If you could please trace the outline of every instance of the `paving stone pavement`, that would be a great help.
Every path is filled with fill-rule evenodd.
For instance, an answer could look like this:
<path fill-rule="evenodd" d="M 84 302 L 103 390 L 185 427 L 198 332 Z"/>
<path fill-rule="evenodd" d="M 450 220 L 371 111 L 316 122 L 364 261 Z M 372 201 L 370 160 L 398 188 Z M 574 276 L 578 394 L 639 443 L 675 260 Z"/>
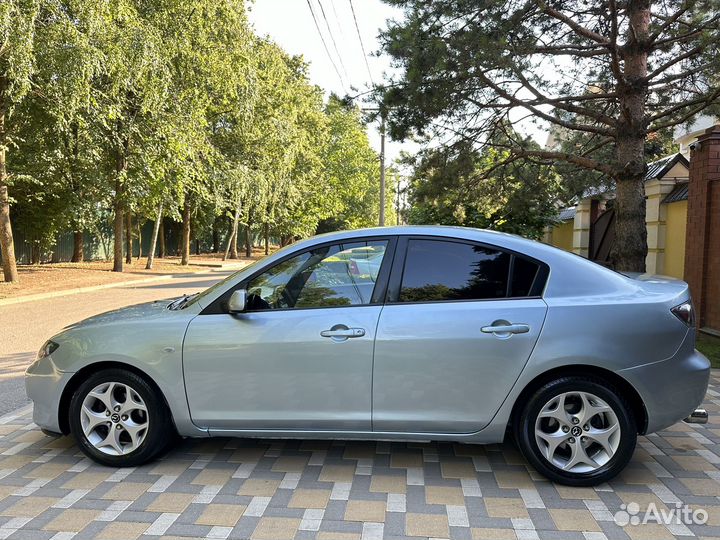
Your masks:
<path fill-rule="evenodd" d="M 29 406 L 0 418 L 0 539 L 110 539 L 125 540 L 180 537 L 224 539 L 323 540 L 402 538 L 611 540 L 615 539 L 720 538 L 720 371 L 714 371 L 705 405 L 711 416 L 707 426 L 676 425 L 658 434 L 641 437 L 632 462 L 621 475 L 609 483 L 593 488 L 570 488 L 552 484 L 537 474 L 510 444 L 479 446 L 445 443 L 416 443 L 215 439 L 185 440 L 160 461 L 138 468 L 116 469 L 99 466 L 82 456 L 70 437 L 55 439 L 45 436 L 32 422 Z M 659 509 L 672 510 L 680 503 L 708 511 L 707 525 L 617 525 L 614 514 L 633 501 L 643 509 L 653 502 Z"/>

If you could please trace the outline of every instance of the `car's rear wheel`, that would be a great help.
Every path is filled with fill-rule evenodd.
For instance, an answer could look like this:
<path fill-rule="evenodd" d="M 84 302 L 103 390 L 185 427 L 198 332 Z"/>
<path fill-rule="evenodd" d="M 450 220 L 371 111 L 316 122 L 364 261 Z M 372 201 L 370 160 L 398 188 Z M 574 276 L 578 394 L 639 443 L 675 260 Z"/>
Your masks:
<path fill-rule="evenodd" d="M 530 463 L 541 473 L 553 481 L 571 486 L 591 486 L 607 481 L 617 474 L 625 467 L 632 456 L 637 441 L 637 429 L 631 407 L 613 386 L 602 380 L 590 377 L 568 376 L 549 382 L 535 391 L 520 412 L 514 426 L 515 437 L 521 450 Z"/>
<path fill-rule="evenodd" d="M 152 459 L 165 449 L 167 441 L 172 438 L 174 430 L 168 409 L 158 391 L 135 373 L 122 369 L 107 369 L 91 375 L 75 391 L 70 403 L 69 418 L 70 429 L 80 448 L 87 456 L 104 465 L 120 467 L 140 465 Z"/>

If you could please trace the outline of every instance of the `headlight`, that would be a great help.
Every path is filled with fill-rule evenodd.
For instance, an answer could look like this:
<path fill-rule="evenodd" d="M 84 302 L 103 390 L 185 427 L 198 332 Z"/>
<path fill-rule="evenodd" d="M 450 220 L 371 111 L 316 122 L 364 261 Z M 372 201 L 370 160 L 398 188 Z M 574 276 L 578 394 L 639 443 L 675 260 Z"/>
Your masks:
<path fill-rule="evenodd" d="M 48 340 L 41 348 L 38 352 L 37 357 L 38 360 L 46 357 L 52 354 L 59 346 L 58 344 L 50 340 Z"/>

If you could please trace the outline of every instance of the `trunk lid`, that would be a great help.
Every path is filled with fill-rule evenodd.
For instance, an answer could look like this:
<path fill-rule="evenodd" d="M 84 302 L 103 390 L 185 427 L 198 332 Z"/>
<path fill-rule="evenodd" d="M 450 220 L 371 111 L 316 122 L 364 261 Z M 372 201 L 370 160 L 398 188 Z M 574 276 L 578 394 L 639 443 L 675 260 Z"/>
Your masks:
<path fill-rule="evenodd" d="M 689 285 L 684 281 L 668 276 L 656 275 L 645 273 L 638 273 L 624 272 L 623 274 L 643 291 L 651 295 L 663 296 L 670 300 L 677 300 L 677 303 L 682 303 L 690 298 Z"/>

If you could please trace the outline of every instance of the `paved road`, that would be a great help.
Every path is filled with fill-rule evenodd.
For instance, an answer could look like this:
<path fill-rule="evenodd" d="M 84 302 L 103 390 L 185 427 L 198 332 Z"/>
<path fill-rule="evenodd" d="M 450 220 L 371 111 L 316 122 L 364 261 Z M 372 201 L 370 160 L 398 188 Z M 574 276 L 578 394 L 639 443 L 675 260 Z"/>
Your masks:
<path fill-rule="evenodd" d="M 178 275 L 166 280 L 125 286 L 11 305 L 0 306 L 0 415 L 10 412 L 27 403 L 22 375 L 40 347 L 47 339 L 68 325 L 99 313 L 129 305 L 161 299 L 180 296 L 185 293 L 193 293 L 208 287 L 231 273 L 230 271 L 210 271 L 189 275 Z"/>
<path fill-rule="evenodd" d="M 483 446 L 443 443 L 230 439 L 222 438 L 185 440 L 177 444 L 163 459 L 135 468 L 118 469 L 96 465 L 84 458 L 70 436 L 56 439 L 44 436 L 31 421 L 29 407 L 0 419 L 0 540 L 152 540 L 178 538 L 192 539 L 269 540 L 399 540 L 403 539 L 506 540 L 670 540 L 694 537 L 720 539 L 720 426 L 718 422 L 720 373 L 714 372 L 705 405 L 711 415 L 707 426 L 682 424 L 641 439 L 629 467 L 612 481 L 593 488 L 571 488 L 552 484 L 537 474 L 511 444 Z M 676 520 L 683 506 L 707 512 L 698 522 Z M 671 517 L 665 524 L 653 522 L 660 514 Z"/>

